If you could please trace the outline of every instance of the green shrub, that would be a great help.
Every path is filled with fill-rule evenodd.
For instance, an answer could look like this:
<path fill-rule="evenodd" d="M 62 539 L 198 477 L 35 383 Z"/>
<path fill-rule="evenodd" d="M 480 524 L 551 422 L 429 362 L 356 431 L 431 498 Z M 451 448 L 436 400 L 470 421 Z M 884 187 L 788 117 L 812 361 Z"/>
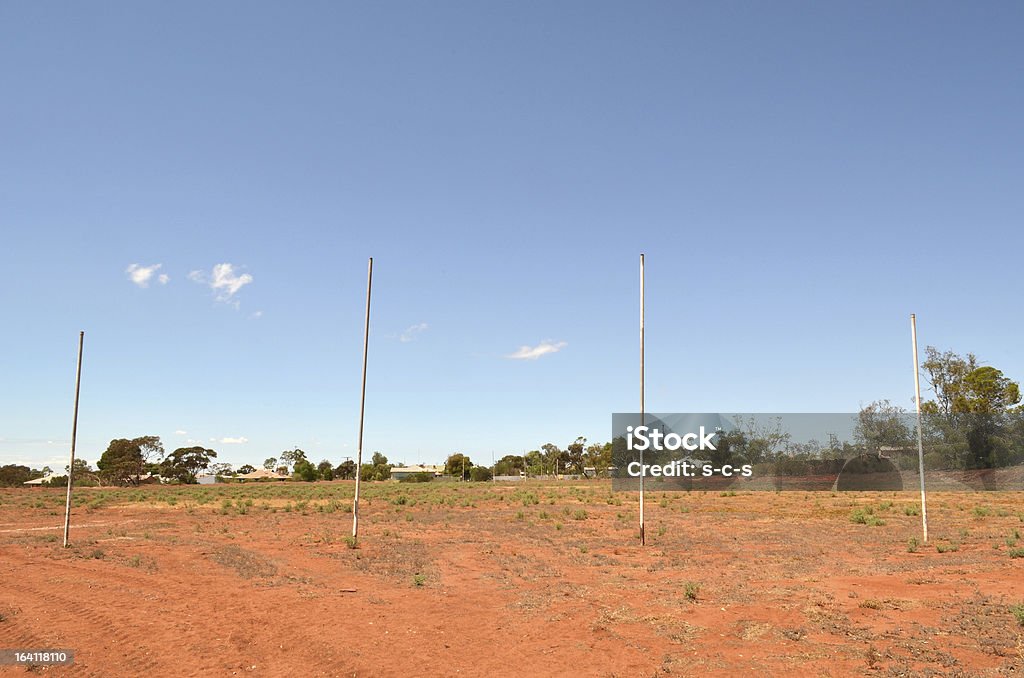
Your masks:
<path fill-rule="evenodd" d="M 407 475 L 399 480 L 400 483 L 424 483 L 433 481 L 433 474 L 428 472 L 420 472 Z"/>
<path fill-rule="evenodd" d="M 492 480 L 492 474 L 491 470 L 485 467 L 476 466 L 469 470 L 470 480 L 477 482 L 484 482 Z"/>
<path fill-rule="evenodd" d="M 870 506 L 865 509 L 857 509 L 852 512 L 849 519 L 856 524 L 864 524 L 870 526 L 881 526 L 886 524 L 884 520 L 873 515 L 873 510 Z"/>

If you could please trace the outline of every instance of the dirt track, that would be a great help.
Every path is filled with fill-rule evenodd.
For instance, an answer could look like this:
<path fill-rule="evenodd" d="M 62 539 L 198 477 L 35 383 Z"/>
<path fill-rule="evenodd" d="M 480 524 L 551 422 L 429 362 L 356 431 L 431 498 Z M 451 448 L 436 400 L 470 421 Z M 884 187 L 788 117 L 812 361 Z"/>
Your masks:
<path fill-rule="evenodd" d="M 914 494 L 676 493 L 650 495 L 647 548 L 636 544 L 636 499 L 597 482 L 578 486 L 370 485 L 358 549 L 348 545 L 350 484 L 79 491 L 71 550 L 60 549 L 58 529 L 62 519 L 63 494 L 49 489 L 0 491 L 0 648 L 69 648 L 76 651 L 75 666 L 35 669 L 54 676 L 171 675 L 545 676 L 761 675 L 999 675 L 1024 671 L 1024 632 L 1009 608 L 1024 601 L 1024 558 L 1012 558 L 1016 532 L 1024 535 L 1024 497 L 1019 493 L 950 493 L 931 497 L 932 544 L 908 552 L 908 538 L 919 536 L 920 518 L 902 510 L 915 504 Z M 858 507 L 885 524 L 857 524 L 849 518 Z"/>

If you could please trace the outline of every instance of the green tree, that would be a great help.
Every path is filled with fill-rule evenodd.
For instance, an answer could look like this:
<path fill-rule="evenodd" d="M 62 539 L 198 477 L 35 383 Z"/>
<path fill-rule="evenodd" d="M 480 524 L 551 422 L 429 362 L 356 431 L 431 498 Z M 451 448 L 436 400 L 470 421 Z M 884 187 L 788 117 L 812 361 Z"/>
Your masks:
<path fill-rule="evenodd" d="M 444 473 L 446 475 L 458 476 L 464 480 L 468 479 L 473 465 L 468 456 L 461 453 L 454 453 L 448 457 L 445 464 Z"/>
<path fill-rule="evenodd" d="M 547 443 L 541 446 L 543 457 L 543 468 L 542 473 L 547 474 L 556 474 L 565 470 L 568 460 L 568 453 L 562 450 L 556 445 L 552 443 Z"/>
<path fill-rule="evenodd" d="M 257 470 L 255 467 L 249 464 L 242 465 L 237 471 L 238 474 L 246 474 L 251 473 Z M 271 471 L 272 469 L 266 469 Z"/>
<path fill-rule="evenodd" d="M 483 482 L 490 481 L 493 477 L 491 470 L 486 467 L 480 466 L 474 466 L 470 472 L 470 480 L 478 482 Z"/>
<path fill-rule="evenodd" d="M 303 481 L 308 482 L 312 482 L 318 480 L 318 474 L 317 467 L 304 458 L 301 458 L 296 461 L 293 468 L 296 476 Z"/>
<path fill-rule="evenodd" d="M 495 465 L 495 474 L 501 476 L 518 476 L 521 471 L 525 471 L 525 461 L 523 457 L 519 455 L 506 455 L 497 461 Z"/>
<path fill-rule="evenodd" d="M 333 465 L 327 460 L 322 460 L 317 467 L 318 474 L 322 480 L 330 481 L 334 479 L 334 472 Z"/>
<path fill-rule="evenodd" d="M 280 456 L 279 463 L 293 470 L 298 462 L 303 461 L 308 461 L 306 457 L 305 452 L 298 448 L 282 452 Z"/>
<path fill-rule="evenodd" d="M 89 479 L 95 480 L 94 471 L 89 463 L 85 459 L 75 458 L 73 465 L 72 479 L 75 484 L 79 483 L 88 478 Z M 66 464 L 65 469 L 65 473 L 71 472 L 71 470 Z"/>
<path fill-rule="evenodd" d="M 25 482 L 41 475 L 37 472 L 33 476 L 33 471 L 28 466 L 13 464 L 10 464 L 0 467 L 0 486 L 19 486 Z"/>
<path fill-rule="evenodd" d="M 211 463 L 208 469 L 209 474 L 216 476 L 229 476 L 234 475 L 231 463 Z"/>
<path fill-rule="evenodd" d="M 574 442 L 568 445 L 566 451 L 566 469 L 574 473 L 583 474 L 584 456 L 587 439 L 581 436 L 576 438 Z"/>
<path fill-rule="evenodd" d="M 391 469 L 390 465 L 384 464 L 364 464 L 361 469 L 360 474 L 361 480 L 368 481 L 377 481 L 388 480 L 391 475 Z"/>
<path fill-rule="evenodd" d="M 586 465 L 594 468 L 594 473 L 599 477 L 604 477 L 608 475 L 608 470 L 612 465 L 612 445 L 609 441 L 608 443 L 596 443 L 587 447 L 585 455 L 585 459 Z"/>
<path fill-rule="evenodd" d="M 270 457 L 265 460 L 263 464 L 263 468 L 269 471 L 273 471 L 277 468 L 278 464 L 278 459 L 274 457 Z"/>
<path fill-rule="evenodd" d="M 941 352 L 929 345 L 922 367 L 935 398 L 921 404 L 925 415 L 932 458 L 940 457 L 942 465 L 954 468 L 986 468 L 1012 463 L 1020 454 L 1021 441 L 1013 439 L 1015 407 L 1021 401 L 1020 384 L 1009 379 L 999 370 L 990 366 L 979 366 L 975 354 L 961 356 L 951 351 Z"/>
<path fill-rule="evenodd" d="M 527 472 L 530 475 L 544 475 L 544 457 L 540 450 L 532 450 L 524 454 Z"/>
<path fill-rule="evenodd" d="M 214 450 L 196 446 L 185 448 L 178 448 L 164 458 L 161 464 L 161 473 L 164 477 L 175 478 L 184 483 L 190 484 L 195 483 L 198 472 L 208 467 L 212 459 L 218 456 Z"/>
<path fill-rule="evenodd" d="M 750 417 L 744 422 L 745 428 L 740 436 L 736 436 L 734 445 L 729 446 L 730 459 L 735 460 L 741 458 L 752 464 L 776 461 L 791 441 L 791 435 L 783 429 L 781 418 L 777 417 L 770 423 L 759 423 L 755 417 Z M 722 446 L 718 445 L 719 456 L 722 456 Z M 716 462 L 715 455 L 710 453 L 711 461 Z"/>
<path fill-rule="evenodd" d="M 925 359 L 922 365 L 926 373 L 926 379 L 935 396 L 933 400 L 922 403 L 922 409 L 926 414 L 938 413 L 951 422 L 955 414 L 966 411 L 965 384 L 967 375 L 978 367 L 976 355 L 968 353 L 965 357 L 950 351 L 941 352 L 933 346 L 927 346 L 925 350 Z"/>
<path fill-rule="evenodd" d="M 375 451 L 372 456 L 371 461 L 372 466 L 383 466 L 388 465 L 388 458 L 384 455 L 378 451 Z"/>
<path fill-rule="evenodd" d="M 346 480 L 355 478 L 356 466 L 355 462 L 351 460 L 347 460 L 340 463 L 334 470 L 334 477 L 340 479 L 344 479 Z"/>
<path fill-rule="evenodd" d="M 909 415 L 904 408 L 894 405 L 889 400 L 879 400 L 861 408 L 854 431 L 854 440 L 864 447 L 865 452 L 881 456 L 883 448 L 906 448 L 912 446 L 913 440 L 910 424 Z"/>
<path fill-rule="evenodd" d="M 139 485 L 140 477 L 145 471 L 146 465 L 150 458 L 163 455 L 164 449 L 159 436 L 145 436 L 132 439 L 118 439 L 112 440 L 96 464 L 104 481 L 112 484 L 133 485 Z"/>
<path fill-rule="evenodd" d="M 1000 370 L 990 366 L 981 366 L 970 372 L 965 379 L 965 400 L 964 405 L 969 413 L 986 414 L 1000 413 L 1005 411 L 1021 402 L 1021 394 L 1019 384 L 1004 376 Z"/>

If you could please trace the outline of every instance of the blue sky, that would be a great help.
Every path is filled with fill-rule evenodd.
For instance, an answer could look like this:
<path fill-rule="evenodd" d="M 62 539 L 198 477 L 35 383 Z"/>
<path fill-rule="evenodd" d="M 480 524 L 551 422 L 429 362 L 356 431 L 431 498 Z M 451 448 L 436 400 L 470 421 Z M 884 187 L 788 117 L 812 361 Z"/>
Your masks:
<path fill-rule="evenodd" d="M 908 315 L 917 312 L 921 343 L 975 354 L 1016 380 L 1023 378 L 1020 260 L 1024 206 L 1024 52 L 1019 37 L 1024 8 L 1018 3 L 181 2 L 33 3 L 0 4 L 0 313 L 0 463 L 66 464 L 77 333 L 87 331 L 78 453 L 94 463 L 111 438 L 159 434 L 169 450 L 199 440 L 232 464 L 255 463 L 294 445 L 335 462 L 355 454 L 367 256 L 376 258 L 365 446 L 402 462 L 435 462 L 458 450 L 479 461 L 552 443 L 609 438 L 611 412 L 638 408 L 637 254 L 647 253 L 647 402 L 649 411 L 847 412 L 880 397 L 909 406 L 913 392 Z M 544 346 L 554 349 L 532 360 L 508 357 Z"/>

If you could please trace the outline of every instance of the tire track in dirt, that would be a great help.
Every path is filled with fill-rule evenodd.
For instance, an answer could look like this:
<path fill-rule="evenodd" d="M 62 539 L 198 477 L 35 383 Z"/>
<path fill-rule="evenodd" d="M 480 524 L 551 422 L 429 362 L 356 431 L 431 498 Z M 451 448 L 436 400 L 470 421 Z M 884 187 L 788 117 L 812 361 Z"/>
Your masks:
<path fill-rule="evenodd" d="M 57 530 L 63 530 L 63 525 L 49 525 L 45 526 L 24 527 L 9 529 L 0 529 L 0 533 L 12 533 L 36 531 Z M 136 520 L 128 520 L 124 521 L 110 521 L 93 523 L 79 524 L 72 524 L 72 529 L 76 530 L 94 527 L 99 527 L 113 525 L 122 525 L 130 523 L 137 522 Z"/>
<path fill-rule="evenodd" d="M 40 616 L 48 617 L 48 623 L 59 628 L 87 630 L 76 646 L 79 661 L 85 661 L 82 647 L 103 648 L 121 653 L 117 655 L 109 651 L 98 656 L 94 653 L 90 665 L 95 672 L 73 675 L 143 675 L 152 668 L 166 667 L 166 644 L 143 639 L 165 637 L 170 631 L 183 663 L 175 669 L 177 675 L 222 675 L 247 666 L 241 629 L 229 629 L 215 622 L 225 601 L 192 598 L 193 590 L 206 587 L 222 591 L 234 611 L 246 610 L 246 620 L 257 612 L 238 595 L 250 586 L 236 584 L 233 577 L 221 577 L 214 571 L 193 570 L 190 576 L 155 577 L 109 557 L 101 561 L 56 558 L 48 562 L 56 571 L 45 582 L 82 595 L 62 593 L 37 582 L 33 585 L 21 583 L 17 588 L 26 601 L 34 600 Z M 109 601 L 103 607 L 89 602 L 89 597 Z M 31 567 L 31 562 L 24 560 L 20 567 Z"/>
<path fill-rule="evenodd" d="M 83 675 L 110 676 L 110 669 L 91 670 L 88 662 L 97 652 L 97 648 L 117 648 L 118 657 L 114 661 L 119 675 L 140 675 L 156 671 L 159 667 L 151 648 L 134 627 L 126 627 L 122 620 L 106 611 L 111 608 L 108 604 L 101 608 L 89 601 L 87 597 L 72 597 L 20 581 L 15 580 L 7 583 L 7 589 L 23 596 L 20 605 L 42 612 L 48 626 L 54 626 L 65 630 L 69 637 L 63 644 L 76 652 L 76 667 Z M 113 658 L 108 654 L 100 659 L 100 663 L 107 663 Z M 78 631 L 84 621 L 87 628 L 84 632 Z"/>
<path fill-rule="evenodd" d="M 0 622 L 0 647 L 7 649 L 24 650 L 47 649 L 64 649 L 57 648 L 34 632 L 30 626 L 26 625 L 26 619 L 21 608 L 4 603 L 0 608 L 0 612 L 4 613 L 4 621 Z"/>

